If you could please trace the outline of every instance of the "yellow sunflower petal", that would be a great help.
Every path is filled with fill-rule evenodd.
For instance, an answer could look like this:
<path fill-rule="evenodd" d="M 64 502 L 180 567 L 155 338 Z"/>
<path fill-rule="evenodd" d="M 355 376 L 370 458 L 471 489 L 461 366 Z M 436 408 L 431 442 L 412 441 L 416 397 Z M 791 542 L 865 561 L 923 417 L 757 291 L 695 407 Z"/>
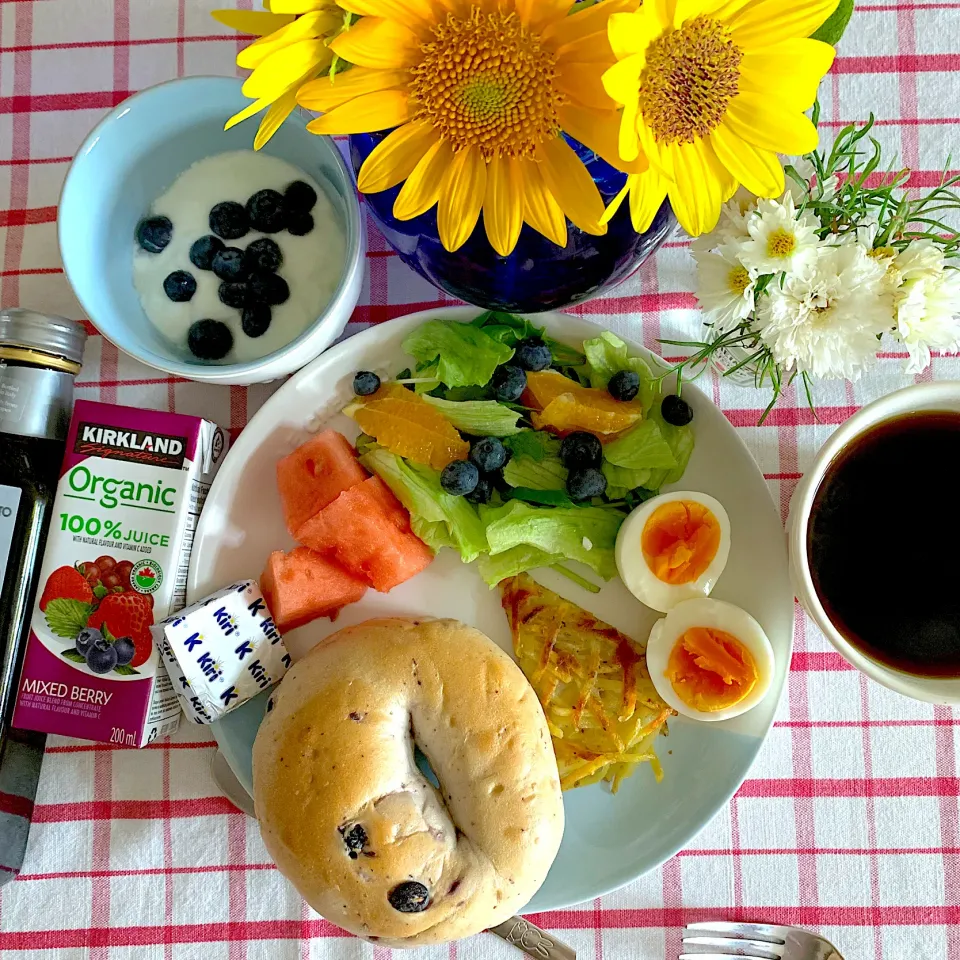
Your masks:
<path fill-rule="evenodd" d="M 638 175 L 629 175 L 623 187 L 610 203 L 607 206 L 601 219 L 601 224 L 608 224 L 621 207 L 623 202 L 629 195 L 635 179 Z"/>
<path fill-rule="evenodd" d="M 358 189 L 364 193 L 376 193 L 390 188 L 405 180 L 413 171 L 428 149 L 441 137 L 431 123 L 424 121 L 412 121 L 393 131 L 372 151 L 364 162 L 358 177 Z"/>
<path fill-rule="evenodd" d="M 595 63 L 567 63 L 563 64 L 555 81 L 555 88 L 566 95 L 570 100 L 583 106 L 605 111 L 613 109 L 615 104 L 606 91 L 602 79 L 602 66 Z"/>
<path fill-rule="evenodd" d="M 651 167 L 655 167 L 670 180 L 673 176 L 673 164 L 672 153 L 668 147 L 657 142 L 650 129 L 641 119 L 635 125 L 640 151 L 647 159 Z"/>
<path fill-rule="evenodd" d="M 274 103 L 263 117 L 254 141 L 254 149 L 259 150 L 266 144 L 276 131 L 287 118 L 296 106 L 296 89 L 291 89 L 285 93 Z"/>
<path fill-rule="evenodd" d="M 745 6 L 730 18 L 731 38 L 735 44 L 743 49 L 768 46 L 784 40 L 809 37 L 831 16 L 838 6 L 838 0 L 759 0 Z"/>
<path fill-rule="evenodd" d="M 800 155 L 816 150 L 819 139 L 816 128 L 805 114 L 791 109 L 770 97 L 744 92 L 735 97 L 729 104 L 723 123 L 734 133 L 755 146 L 781 153 Z"/>
<path fill-rule="evenodd" d="M 408 70 L 379 70 L 361 67 L 354 67 L 347 71 L 335 74 L 334 78 L 321 77 L 302 86 L 298 95 L 298 103 L 309 109 L 326 112 L 344 104 L 356 97 L 371 93 L 404 87 L 409 81 L 410 77 Z"/>
<path fill-rule="evenodd" d="M 532 161 L 522 161 L 522 169 L 524 182 L 523 199 L 524 219 L 531 227 L 562 248 L 566 246 L 568 237 L 566 219 L 559 205 L 547 188 L 537 163 Z"/>
<path fill-rule="evenodd" d="M 522 23 L 537 31 L 544 29 L 548 25 L 566 16 L 568 11 L 572 7 L 573 0 L 515 0 L 514 5 Z"/>
<path fill-rule="evenodd" d="M 639 173 L 647 168 L 648 162 L 642 154 L 632 161 L 624 161 L 619 155 L 619 116 L 617 112 L 609 110 L 602 111 L 589 109 L 568 104 L 559 108 L 558 115 L 563 130 L 616 168 L 629 173 Z"/>
<path fill-rule="evenodd" d="M 275 98 L 262 98 L 252 102 L 242 110 L 235 114 L 225 123 L 224 130 L 228 130 L 264 109 L 268 108 L 274 101 Z"/>
<path fill-rule="evenodd" d="M 830 45 L 816 40 L 803 38 L 783 41 L 773 45 L 746 52 L 740 62 L 739 91 L 765 94 L 777 98 L 795 109 L 803 111 L 810 108 L 815 101 L 820 81 L 829 70 L 836 56 L 836 50 Z"/>
<path fill-rule="evenodd" d="M 649 229 L 656 215 L 667 196 L 669 182 L 653 169 L 645 173 L 632 178 L 634 182 L 630 194 L 630 209 L 632 225 L 637 233 L 644 233 Z"/>
<path fill-rule="evenodd" d="M 341 135 L 387 130 L 407 122 L 413 116 L 408 93 L 404 90 L 388 90 L 364 95 L 356 98 L 344 105 L 311 121 L 307 126 L 308 131 L 316 134 Z"/>
<path fill-rule="evenodd" d="M 565 60 L 573 62 L 586 62 L 610 65 L 614 59 L 609 38 L 601 31 L 586 35 L 566 45 L 563 56 Z M 604 3 L 610 0 L 603 0 Z"/>
<path fill-rule="evenodd" d="M 777 197 L 783 193 L 785 186 L 784 173 L 782 165 L 776 154 L 772 152 L 748 143 L 731 132 L 727 126 L 722 124 L 711 132 L 710 139 L 718 158 L 737 181 L 753 194 L 762 197 Z"/>
<path fill-rule="evenodd" d="M 356 65 L 381 69 L 393 69 L 414 66 L 422 57 L 419 38 L 413 31 L 395 21 L 369 17 L 365 17 L 329 44 L 334 52 L 348 62 Z"/>
<path fill-rule="evenodd" d="M 437 215 L 437 223 L 440 237 L 445 249 L 450 252 L 455 252 L 466 242 L 476 226 L 484 201 L 487 183 L 487 166 L 479 149 L 468 147 L 456 154 L 448 167 L 440 186 Z"/>
<path fill-rule="evenodd" d="M 536 155 L 545 184 L 567 217 L 583 231 L 596 235 L 603 235 L 607 229 L 599 223 L 604 211 L 604 205 L 597 186 L 574 151 L 563 139 L 558 137 L 544 142 L 538 146 Z"/>
<path fill-rule="evenodd" d="M 272 0 L 270 7 L 273 12 L 279 14 L 291 14 L 298 15 L 318 10 L 335 10 L 337 6 L 336 0 Z"/>
<path fill-rule="evenodd" d="M 508 256 L 515 249 L 523 224 L 523 181 L 521 173 L 521 161 L 513 158 L 495 158 L 487 165 L 486 192 L 483 203 L 483 216 L 486 235 L 492 247 L 502 256 Z"/>
<path fill-rule="evenodd" d="M 612 100 L 619 104 L 624 104 L 637 99 L 640 83 L 640 77 L 645 65 L 645 56 L 639 52 L 619 61 L 603 73 L 602 78 L 603 87 Z"/>
<path fill-rule="evenodd" d="M 293 16 L 283 15 L 262 11 L 250 11 L 223 9 L 211 11 L 212 16 L 218 21 L 228 27 L 242 33 L 257 36 L 264 36 L 282 28 L 293 22 Z"/>
<path fill-rule="evenodd" d="M 342 15 L 328 12 L 311 12 L 294 20 L 286 26 L 250 44 L 236 56 L 237 65 L 245 69 L 255 69 L 271 54 L 286 47 L 299 40 L 323 37 L 342 24 Z"/>
<path fill-rule="evenodd" d="M 253 99 L 276 95 L 286 89 L 297 79 L 312 69 L 327 65 L 332 61 L 332 56 L 322 40 L 301 40 L 273 52 L 259 65 L 243 84 L 242 89 L 243 95 Z"/>
<path fill-rule="evenodd" d="M 437 20 L 436 14 L 428 0 L 339 0 L 339 4 L 343 9 L 360 16 L 366 16 L 393 20 L 418 33 L 428 30 Z"/>
<path fill-rule="evenodd" d="M 449 141 L 441 140 L 434 144 L 425 154 L 405 182 L 394 204 L 393 214 L 400 220 L 409 220 L 426 212 L 436 203 L 440 193 L 440 185 L 449 166 L 453 159 L 453 151 Z"/>
<path fill-rule="evenodd" d="M 605 0 L 602 4 L 598 3 L 584 10 L 577 11 L 551 24 L 542 33 L 542 42 L 550 44 L 558 57 L 563 55 L 567 46 L 584 37 L 598 33 L 607 35 L 609 18 L 613 14 L 636 11 L 639 0 Z"/>
<path fill-rule="evenodd" d="M 713 229 L 718 221 L 723 194 L 723 185 L 716 175 L 717 171 L 708 156 L 708 151 L 712 156 L 712 149 L 705 141 L 698 140 L 691 143 L 672 146 L 675 182 L 668 185 L 668 193 L 674 211 L 681 226 L 692 236 L 698 236 Z M 720 166 L 713 155 L 715 165 Z"/>
<path fill-rule="evenodd" d="M 653 39 L 661 34 L 663 27 L 652 13 L 641 8 L 637 13 L 616 13 L 611 16 L 608 28 L 609 42 L 618 60 L 622 60 L 637 54 L 643 54 Z"/>

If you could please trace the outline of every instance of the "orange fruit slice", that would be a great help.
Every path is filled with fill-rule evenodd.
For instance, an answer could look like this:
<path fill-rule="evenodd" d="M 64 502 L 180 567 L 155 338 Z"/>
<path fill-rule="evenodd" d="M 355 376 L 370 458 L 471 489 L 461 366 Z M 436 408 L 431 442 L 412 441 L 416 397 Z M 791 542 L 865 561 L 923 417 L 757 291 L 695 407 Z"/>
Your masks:
<path fill-rule="evenodd" d="M 397 455 L 442 471 L 451 461 L 467 459 L 470 444 L 463 440 L 456 428 L 437 410 L 417 395 L 398 384 L 385 384 L 352 415 L 362 430 Z"/>
<path fill-rule="evenodd" d="M 534 427 L 562 435 L 581 430 L 601 435 L 603 440 L 632 426 L 642 418 L 642 409 L 638 402 L 616 401 L 606 390 L 584 387 L 556 372 L 544 371 L 528 373 L 527 386 L 522 398 L 524 403 L 535 410 L 531 417 Z"/>

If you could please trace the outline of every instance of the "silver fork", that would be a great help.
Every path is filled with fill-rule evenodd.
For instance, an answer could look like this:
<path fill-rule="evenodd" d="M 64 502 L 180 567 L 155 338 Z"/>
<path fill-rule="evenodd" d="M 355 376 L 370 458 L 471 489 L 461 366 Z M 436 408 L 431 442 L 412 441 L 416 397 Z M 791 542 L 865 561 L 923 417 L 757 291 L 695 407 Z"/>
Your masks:
<path fill-rule="evenodd" d="M 836 948 L 824 938 L 795 927 L 748 923 L 706 922 L 688 925 L 682 935 L 685 952 L 680 955 L 679 960 L 737 960 L 742 957 L 757 960 L 844 960 Z"/>

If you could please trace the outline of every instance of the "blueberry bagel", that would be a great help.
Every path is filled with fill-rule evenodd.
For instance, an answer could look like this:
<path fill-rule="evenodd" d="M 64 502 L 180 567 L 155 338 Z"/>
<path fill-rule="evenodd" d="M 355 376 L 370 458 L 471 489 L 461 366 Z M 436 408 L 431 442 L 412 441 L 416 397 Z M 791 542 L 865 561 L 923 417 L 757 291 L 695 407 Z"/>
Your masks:
<path fill-rule="evenodd" d="M 542 883 L 559 849 L 564 820 L 558 773 L 546 721 L 534 691 L 512 659 L 483 634 L 455 620 L 376 619 L 344 629 L 326 639 L 292 668 L 271 698 L 254 747 L 254 790 L 257 815 L 265 845 L 280 869 L 315 910 L 330 921 L 362 937 L 398 948 L 440 943 L 472 935 L 506 919 L 525 905 Z M 416 764 L 415 746 L 424 754 L 441 786 L 437 790 Z"/>

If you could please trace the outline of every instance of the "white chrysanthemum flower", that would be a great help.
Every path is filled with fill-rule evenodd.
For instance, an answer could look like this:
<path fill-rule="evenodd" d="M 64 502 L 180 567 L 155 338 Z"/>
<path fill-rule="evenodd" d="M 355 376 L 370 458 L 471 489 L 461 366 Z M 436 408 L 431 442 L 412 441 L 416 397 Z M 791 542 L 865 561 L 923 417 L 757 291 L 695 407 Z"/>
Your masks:
<path fill-rule="evenodd" d="M 726 332 L 751 314 L 754 308 L 754 297 L 756 274 L 745 267 L 737 257 L 737 244 L 725 243 L 719 247 L 716 253 L 702 253 L 697 256 L 697 298 L 708 322 L 720 333 Z"/>
<path fill-rule="evenodd" d="M 942 274 L 944 267 L 944 260 L 942 250 L 937 244 L 928 239 L 913 240 L 895 259 L 894 265 L 903 281 L 934 278 Z"/>
<path fill-rule="evenodd" d="M 910 355 L 906 368 L 907 374 L 915 374 L 925 370 L 931 360 L 931 348 L 947 353 L 960 353 L 960 270 L 948 270 L 906 280 L 897 292 L 895 299 L 896 307 L 897 336 L 906 347 Z"/>
<path fill-rule="evenodd" d="M 691 250 L 695 256 L 710 251 L 725 243 L 747 241 L 750 237 L 748 222 L 755 214 L 756 197 L 741 186 L 730 200 L 723 204 L 717 226 L 709 233 L 696 238 L 691 242 Z"/>
<path fill-rule="evenodd" d="M 779 284 L 773 283 L 759 303 L 757 329 L 778 364 L 788 371 L 796 370 L 817 378 L 856 379 L 877 353 L 879 335 L 890 328 L 893 322 L 891 297 L 883 294 L 881 284 L 885 268 L 858 245 L 846 244 L 838 246 L 820 246 L 813 259 L 802 264 Z"/>
<path fill-rule="evenodd" d="M 758 200 L 756 213 L 747 223 L 750 239 L 743 243 L 740 252 L 740 260 L 749 268 L 762 275 L 791 271 L 813 259 L 820 244 L 818 233 L 821 226 L 815 215 L 808 211 L 797 214 L 792 196 L 788 192 L 781 201 L 765 199 Z"/>

